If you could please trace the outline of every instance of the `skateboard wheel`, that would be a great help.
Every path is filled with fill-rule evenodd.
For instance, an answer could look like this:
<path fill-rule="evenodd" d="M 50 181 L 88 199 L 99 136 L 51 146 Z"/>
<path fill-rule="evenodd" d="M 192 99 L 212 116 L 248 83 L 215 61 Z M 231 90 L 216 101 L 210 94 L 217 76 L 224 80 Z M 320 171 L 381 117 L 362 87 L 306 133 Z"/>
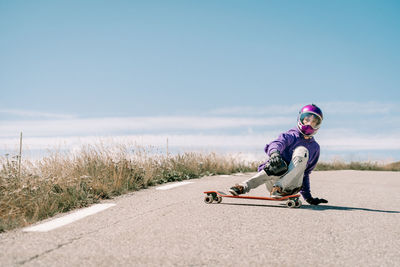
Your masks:
<path fill-rule="evenodd" d="M 295 207 L 298 208 L 302 206 L 302 204 L 301 200 L 297 200 L 295 203 Z"/>
<path fill-rule="evenodd" d="M 286 202 L 286 206 L 289 208 L 291 208 L 295 207 L 296 204 L 294 200 L 289 200 Z"/>
<path fill-rule="evenodd" d="M 214 199 L 213 199 L 212 195 L 207 195 L 206 197 L 205 195 L 204 201 L 205 203 L 210 204 L 212 203 Z"/>
<path fill-rule="evenodd" d="M 221 203 L 222 199 L 222 197 L 218 195 L 217 195 L 214 200 L 218 203 Z"/>

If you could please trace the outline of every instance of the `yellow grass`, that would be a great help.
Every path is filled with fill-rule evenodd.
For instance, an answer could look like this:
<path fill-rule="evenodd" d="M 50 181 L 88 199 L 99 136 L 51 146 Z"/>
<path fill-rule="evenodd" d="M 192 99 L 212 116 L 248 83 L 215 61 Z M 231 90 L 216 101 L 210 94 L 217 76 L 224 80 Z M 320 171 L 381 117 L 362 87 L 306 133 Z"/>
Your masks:
<path fill-rule="evenodd" d="M 341 161 L 334 161 L 332 162 L 319 162 L 315 169 L 315 170 L 319 171 L 332 170 L 363 170 L 386 171 L 400 171 L 400 162 L 396 162 L 389 164 L 382 164 L 375 162 L 352 162 L 348 163 Z"/>
<path fill-rule="evenodd" d="M 213 153 L 206 154 L 198 153 L 187 153 L 168 156 L 164 154 L 150 152 L 145 149 L 136 147 L 134 151 L 128 149 L 128 146 L 120 145 L 105 146 L 101 143 L 97 145 L 82 147 L 81 152 L 65 154 L 55 152 L 49 156 L 37 161 L 23 161 L 20 178 L 18 174 L 18 163 L 6 157 L 0 157 L 0 232 L 18 227 L 24 226 L 55 215 L 55 214 L 86 206 L 104 199 L 110 198 L 131 191 L 139 190 L 154 185 L 168 182 L 185 180 L 208 175 L 255 171 L 258 163 L 254 162 L 243 162 L 231 156 L 224 156 Z M 384 165 L 370 162 L 364 163 L 355 162 L 347 163 L 336 161 L 329 163 L 320 162 L 314 170 L 339 170 L 343 169 L 400 171 L 400 162 Z"/>
<path fill-rule="evenodd" d="M 18 177 L 18 167 L 16 162 L 4 157 L 0 159 L 0 232 L 18 227 L 22 227 L 43 219 L 53 216 L 58 213 L 81 207 L 131 191 L 138 190 L 152 185 L 201 177 L 206 175 L 225 174 L 240 172 L 255 171 L 256 163 L 245 163 L 229 156 L 223 156 L 215 154 L 188 153 L 166 156 L 166 155 L 150 153 L 144 149 L 138 148 L 130 152 L 126 146 L 121 145 L 108 148 L 99 144 L 92 146 L 85 146 L 78 154 L 65 154 L 55 153 L 38 161 L 24 161 L 21 170 L 21 177 Z"/>

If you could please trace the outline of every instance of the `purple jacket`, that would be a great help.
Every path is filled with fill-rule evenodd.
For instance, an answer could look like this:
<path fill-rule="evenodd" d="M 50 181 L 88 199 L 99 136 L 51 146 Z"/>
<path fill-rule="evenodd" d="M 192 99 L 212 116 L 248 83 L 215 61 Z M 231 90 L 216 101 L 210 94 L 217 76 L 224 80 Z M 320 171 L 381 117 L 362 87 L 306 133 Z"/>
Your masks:
<path fill-rule="evenodd" d="M 309 139 L 305 139 L 297 127 L 295 127 L 280 135 L 277 139 L 266 145 L 264 150 L 269 157 L 274 150 L 279 151 L 283 159 L 289 165 L 291 160 L 294 149 L 299 146 L 305 146 L 309 151 L 309 157 L 306 169 L 304 173 L 303 182 L 302 188 L 300 192 L 304 199 L 307 199 L 311 197 L 309 175 L 316 165 L 318 161 L 320 153 L 320 149 L 319 145 L 314 138 Z M 258 171 L 260 171 L 265 167 L 266 161 L 258 167 Z"/>

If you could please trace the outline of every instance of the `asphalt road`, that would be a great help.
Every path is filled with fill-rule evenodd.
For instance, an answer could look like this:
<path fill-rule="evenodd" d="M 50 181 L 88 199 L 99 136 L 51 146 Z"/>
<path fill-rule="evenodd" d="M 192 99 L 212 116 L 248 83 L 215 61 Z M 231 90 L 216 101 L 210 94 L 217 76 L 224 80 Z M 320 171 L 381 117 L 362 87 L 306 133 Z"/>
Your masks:
<path fill-rule="evenodd" d="M 251 174 L 207 177 L 190 181 L 194 183 L 162 191 L 151 188 L 116 198 L 104 203 L 116 203 L 114 207 L 49 232 L 24 232 L 20 229 L 0 234 L 0 266 L 149 266 L 208 266 L 213 265 L 228 266 L 239 265 L 264 266 L 400 266 L 400 172 L 331 171 L 327 172 L 314 172 L 310 178 L 313 196 L 328 198 L 329 204 L 318 206 L 309 206 L 304 200 L 301 209 L 288 209 L 280 202 L 239 199 L 224 199 L 221 204 L 204 204 L 203 190 L 222 190 L 251 176 Z M 249 193 L 253 195 L 266 195 L 266 188 L 262 186 Z"/>

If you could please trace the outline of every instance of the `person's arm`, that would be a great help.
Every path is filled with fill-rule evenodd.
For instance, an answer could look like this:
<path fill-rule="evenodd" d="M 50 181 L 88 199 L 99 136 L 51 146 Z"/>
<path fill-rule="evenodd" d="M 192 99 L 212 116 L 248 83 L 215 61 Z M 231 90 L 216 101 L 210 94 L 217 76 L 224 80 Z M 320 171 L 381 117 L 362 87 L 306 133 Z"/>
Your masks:
<path fill-rule="evenodd" d="M 328 201 L 324 199 L 317 198 L 313 198 L 311 194 L 310 187 L 310 183 L 309 176 L 312 171 L 316 166 L 319 158 L 319 149 L 314 159 L 307 168 L 304 174 L 302 188 L 300 192 L 303 197 L 309 204 L 313 205 L 317 205 L 321 203 L 328 203 Z"/>
<path fill-rule="evenodd" d="M 269 157 L 270 155 L 276 151 L 279 151 L 281 154 L 285 149 L 287 147 L 295 141 L 295 136 L 291 135 L 293 134 L 285 133 L 281 133 L 278 138 L 270 143 L 266 145 L 265 149 L 264 150 Z"/>
<path fill-rule="evenodd" d="M 303 184 L 300 192 L 302 196 L 305 200 L 312 198 L 311 192 L 310 191 L 310 187 L 309 174 L 304 174 L 303 180 Z"/>
<path fill-rule="evenodd" d="M 310 189 L 309 175 L 308 173 L 306 177 L 306 174 L 303 179 L 303 184 L 302 188 L 300 192 L 303 197 L 306 201 L 308 203 L 312 205 L 318 205 L 321 203 L 327 203 L 329 202 L 325 199 L 321 198 L 313 198 L 311 194 Z"/>

